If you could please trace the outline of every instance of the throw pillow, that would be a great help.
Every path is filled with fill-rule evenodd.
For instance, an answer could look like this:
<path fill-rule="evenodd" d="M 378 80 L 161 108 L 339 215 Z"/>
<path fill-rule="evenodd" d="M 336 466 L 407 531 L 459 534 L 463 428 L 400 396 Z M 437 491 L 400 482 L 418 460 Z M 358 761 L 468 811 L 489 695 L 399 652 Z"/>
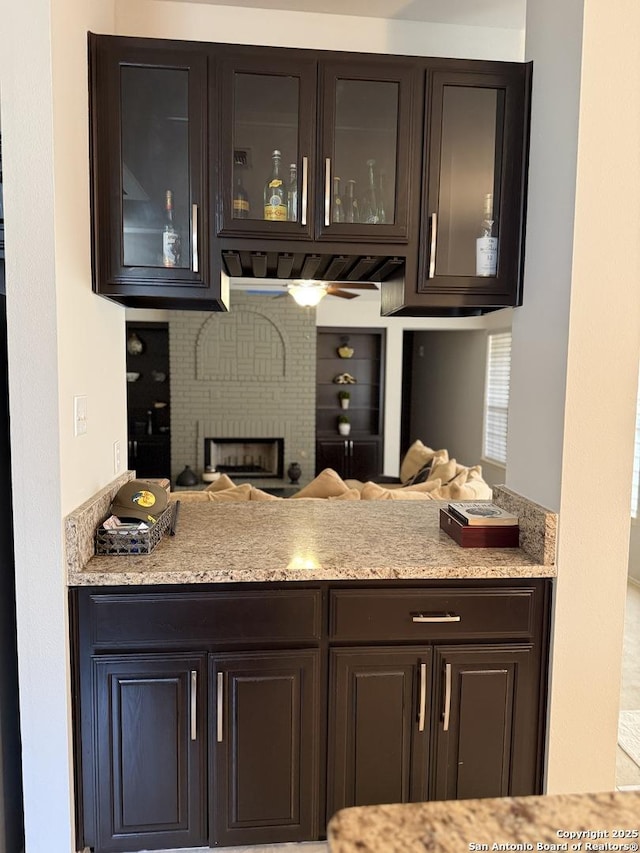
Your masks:
<path fill-rule="evenodd" d="M 456 474 L 456 459 L 448 459 L 448 453 L 446 459 L 441 456 L 435 456 L 427 480 L 440 479 L 444 485 L 449 482 Z"/>
<path fill-rule="evenodd" d="M 220 477 L 205 487 L 204 491 L 211 492 L 215 492 L 223 490 L 234 487 L 235 483 L 225 474 L 221 474 Z"/>
<path fill-rule="evenodd" d="M 431 470 L 432 462 L 429 462 L 419 469 L 414 476 L 410 478 L 405 482 L 403 482 L 403 485 L 406 486 L 416 485 L 427 481 Z"/>
<path fill-rule="evenodd" d="M 348 491 L 348 487 L 336 471 L 330 468 L 326 468 L 317 475 L 317 477 L 299 491 L 292 495 L 290 499 L 303 498 L 323 498 L 336 497 L 343 494 Z"/>
<path fill-rule="evenodd" d="M 248 483 L 240 485 L 214 492 L 204 492 L 207 494 L 209 501 L 218 502 L 247 501 L 250 497 L 252 486 Z"/>
<path fill-rule="evenodd" d="M 179 501 L 182 503 L 193 502 L 209 502 L 209 496 L 206 491 L 196 491 L 185 490 L 183 491 L 171 492 L 168 499 L 172 502 Z"/>
<path fill-rule="evenodd" d="M 360 500 L 361 496 L 360 490 L 354 487 L 355 488 L 350 488 L 342 494 L 334 496 L 330 496 L 327 500 Z"/>
<path fill-rule="evenodd" d="M 252 486 L 250 493 L 249 500 L 254 501 L 266 501 L 283 500 L 279 497 Z"/>
<path fill-rule="evenodd" d="M 399 475 L 401 482 L 404 483 L 410 479 L 422 468 L 431 461 L 436 454 L 442 454 L 448 452 L 445 450 L 437 451 L 424 445 L 421 440 L 416 440 L 408 449 L 401 463 Z"/>

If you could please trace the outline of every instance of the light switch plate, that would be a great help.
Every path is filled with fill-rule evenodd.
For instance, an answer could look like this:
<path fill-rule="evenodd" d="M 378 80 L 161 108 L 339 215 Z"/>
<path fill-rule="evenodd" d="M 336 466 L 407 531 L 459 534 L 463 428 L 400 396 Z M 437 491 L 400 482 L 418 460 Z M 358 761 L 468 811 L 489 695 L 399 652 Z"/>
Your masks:
<path fill-rule="evenodd" d="M 86 395 L 74 396 L 74 436 L 80 436 L 87 433 L 87 401 L 88 399 Z"/>

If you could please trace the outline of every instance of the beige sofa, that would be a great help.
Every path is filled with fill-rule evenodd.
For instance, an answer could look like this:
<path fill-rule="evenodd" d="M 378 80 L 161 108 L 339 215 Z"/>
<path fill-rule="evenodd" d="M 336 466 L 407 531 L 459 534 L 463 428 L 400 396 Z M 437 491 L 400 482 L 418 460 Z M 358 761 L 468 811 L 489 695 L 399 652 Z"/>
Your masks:
<path fill-rule="evenodd" d="M 491 499 L 492 495 L 491 487 L 483 480 L 481 466 L 466 467 L 450 457 L 447 450 L 435 450 L 426 446 L 419 439 L 410 447 L 402 461 L 398 483 L 368 482 L 364 483 L 356 480 L 344 480 L 331 468 L 324 469 L 307 485 L 287 499 L 370 500 L 469 500 Z M 264 501 L 283 500 L 248 483 L 237 485 L 224 474 L 202 491 L 182 491 L 171 493 L 171 499 L 189 502 Z"/>

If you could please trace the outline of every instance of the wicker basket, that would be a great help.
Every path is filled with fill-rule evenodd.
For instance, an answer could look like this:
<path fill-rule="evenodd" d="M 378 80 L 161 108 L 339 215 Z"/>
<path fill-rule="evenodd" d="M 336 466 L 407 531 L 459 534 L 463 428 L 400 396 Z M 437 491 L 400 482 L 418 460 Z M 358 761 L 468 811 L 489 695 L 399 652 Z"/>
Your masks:
<path fill-rule="evenodd" d="M 95 551 L 97 555 L 131 555 L 148 554 L 153 551 L 170 527 L 175 508 L 173 505 L 169 505 L 158 518 L 156 523 L 146 530 L 117 532 L 100 527 L 96 532 L 95 541 Z"/>

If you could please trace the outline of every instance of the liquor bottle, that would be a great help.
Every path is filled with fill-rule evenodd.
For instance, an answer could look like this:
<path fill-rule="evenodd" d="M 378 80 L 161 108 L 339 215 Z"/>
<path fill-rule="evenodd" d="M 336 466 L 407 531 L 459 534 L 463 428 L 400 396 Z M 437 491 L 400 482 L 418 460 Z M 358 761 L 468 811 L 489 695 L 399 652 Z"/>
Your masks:
<path fill-rule="evenodd" d="M 380 170 L 379 177 L 379 185 L 377 198 L 378 200 L 378 216 L 379 224 L 385 224 L 387 221 L 386 198 L 385 192 L 386 188 L 385 172 Z"/>
<path fill-rule="evenodd" d="M 358 202 L 356 196 L 356 181 L 350 178 L 346 183 L 344 203 L 344 221 L 348 223 L 358 223 L 360 220 L 358 206 Z"/>
<path fill-rule="evenodd" d="M 264 219 L 272 221 L 287 221 L 287 193 L 280 172 L 281 152 L 278 150 L 274 150 L 272 156 L 272 169 L 271 174 L 265 185 L 264 194 Z"/>
<path fill-rule="evenodd" d="M 480 228 L 480 235 L 476 241 L 476 275 L 480 277 L 491 277 L 497 275 L 498 237 L 492 236 L 493 222 L 493 194 L 489 193 L 484 195 L 483 216 Z"/>
<path fill-rule="evenodd" d="M 366 161 L 368 172 L 368 186 L 363 201 L 361 213 L 361 222 L 371 224 L 379 224 L 379 215 L 377 195 L 374 170 L 375 164 L 375 160 L 370 159 Z"/>
<path fill-rule="evenodd" d="M 340 193 L 340 185 L 341 179 L 337 175 L 333 179 L 332 220 L 333 223 L 340 223 L 344 222 L 344 210 Z"/>
<path fill-rule="evenodd" d="M 237 175 L 235 179 L 235 183 L 233 195 L 233 218 L 244 219 L 249 218 L 250 211 L 249 198 L 247 193 L 243 185 L 241 176 Z"/>
<path fill-rule="evenodd" d="M 298 218 L 298 199 L 297 176 L 297 165 L 293 162 L 290 166 L 290 176 L 287 191 L 287 220 L 296 222 Z"/>
<path fill-rule="evenodd" d="M 181 238 L 174 226 L 173 219 L 173 194 L 171 190 L 166 190 L 165 199 L 165 205 L 166 217 L 162 240 L 163 258 L 163 266 L 168 267 L 176 267 L 180 265 L 181 253 Z"/>

